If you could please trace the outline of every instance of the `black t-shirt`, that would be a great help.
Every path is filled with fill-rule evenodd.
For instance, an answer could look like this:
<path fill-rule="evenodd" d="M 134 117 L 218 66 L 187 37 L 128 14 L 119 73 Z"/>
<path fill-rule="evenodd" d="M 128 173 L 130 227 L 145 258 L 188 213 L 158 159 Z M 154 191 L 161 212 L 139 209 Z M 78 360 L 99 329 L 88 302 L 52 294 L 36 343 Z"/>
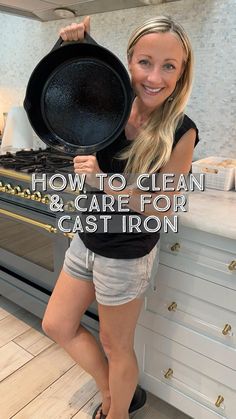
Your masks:
<path fill-rule="evenodd" d="M 83 233 L 79 233 L 79 235 L 86 247 L 93 252 L 108 258 L 123 259 L 129 259 L 142 257 L 150 252 L 159 240 L 160 235 L 158 232 L 154 233 L 90 233 L 85 232 Z M 105 173 L 123 173 L 126 161 L 119 160 L 114 158 L 115 155 L 130 144 L 125 135 L 125 131 L 123 131 L 117 140 L 104 149 L 96 153 L 96 155 L 100 169 Z M 180 139 L 189 129 L 194 128 L 196 131 L 196 136 L 195 147 L 199 141 L 198 130 L 194 122 L 185 114 L 184 118 L 180 127 L 177 128 L 174 136 L 173 149 Z"/>

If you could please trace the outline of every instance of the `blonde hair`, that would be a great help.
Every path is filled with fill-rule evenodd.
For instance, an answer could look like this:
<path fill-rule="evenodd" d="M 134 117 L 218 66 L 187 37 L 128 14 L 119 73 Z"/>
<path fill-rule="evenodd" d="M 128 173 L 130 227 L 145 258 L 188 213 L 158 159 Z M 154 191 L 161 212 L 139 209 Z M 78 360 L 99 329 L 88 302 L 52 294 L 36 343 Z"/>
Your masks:
<path fill-rule="evenodd" d="M 118 158 L 127 160 L 124 173 L 155 173 L 164 165 L 168 162 L 171 154 L 174 136 L 177 127 L 182 122 L 186 105 L 190 96 L 193 78 L 193 51 L 188 37 L 183 28 L 170 17 L 166 16 L 158 16 L 158 17 L 147 20 L 133 32 L 128 43 L 127 54 L 129 60 L 132 57 L 134 46 L 142 36 L 152 33 L 160 33 L 171 32 L 181 41 L 185 55 L 184 66 L 182 74 L 176 84 L 175 89 L 170 98 L 167 98 L 160 108 L 153 111 L 150 116 L 148 121 L 142 127 L 134 142 L 132 140 L 130 146 L 121 152 Z"/>

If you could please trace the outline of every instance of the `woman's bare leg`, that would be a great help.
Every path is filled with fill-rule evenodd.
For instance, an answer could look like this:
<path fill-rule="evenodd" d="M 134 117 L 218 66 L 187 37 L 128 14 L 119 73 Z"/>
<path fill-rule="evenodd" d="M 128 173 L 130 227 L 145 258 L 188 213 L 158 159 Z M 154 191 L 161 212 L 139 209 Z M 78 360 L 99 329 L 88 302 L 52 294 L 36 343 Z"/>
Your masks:
<path fill-rule="evenodd" d="M 138 382 L 138 368 L 136 356 L 133 348 L 135 327 L 142 307 L 143 299 L 134 299 L 131 302 L 117 306 L 110 306 L 98 305 L 100 321 L 100 339 L 104 349 L 108 357 L 109 367 L 109 385 L 111 400 L 111 405 L 107 419 L 128 419 L 128 410 Z"/>
<path fill-rule="evenodd" d="M 80 325 L 80 321 L 83 314 L 95 298 L 94 286 L 92 281 L 80 280 L 72 277 L 62 270 L 54 289 L 43 318 L 42 326 L 44 331 L 48 335 L 67 351 L 74 360 L 87 372 L 92 375 L 101 393 L 103 403 L 102 408 L 105 414 L 108 412 L 110 405 L 110 397 L 108 377 L 108 363 L 97 342 L 93 335 L 86 329 Z"/>

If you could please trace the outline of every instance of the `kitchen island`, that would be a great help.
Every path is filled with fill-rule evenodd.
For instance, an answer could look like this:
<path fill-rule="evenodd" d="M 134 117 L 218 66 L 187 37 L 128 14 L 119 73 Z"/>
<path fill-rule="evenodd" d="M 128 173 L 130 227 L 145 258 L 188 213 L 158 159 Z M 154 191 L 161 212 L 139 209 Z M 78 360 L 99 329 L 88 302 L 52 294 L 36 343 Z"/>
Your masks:
<path fill-rule="evenodd" d="M 156 292 L 150 291 L 146 297 L 144 306 L 138 322 L 135 338 L 135 345 L 140 371 L 140 383 L 148 390 L 190 416 L 199 419 L 227 418 L 235 419 L 236 415 L 235 399 L 236 395 L 236 195 L 234 191 L 225 192 L 214 190 L 207 190 L 203 192 L 195 192 L 188 194 L 189 207 L 188 212 L 180 214 L 180 227 L 178 233 L 161 234 L 160 262 L 156 278 Z"/>

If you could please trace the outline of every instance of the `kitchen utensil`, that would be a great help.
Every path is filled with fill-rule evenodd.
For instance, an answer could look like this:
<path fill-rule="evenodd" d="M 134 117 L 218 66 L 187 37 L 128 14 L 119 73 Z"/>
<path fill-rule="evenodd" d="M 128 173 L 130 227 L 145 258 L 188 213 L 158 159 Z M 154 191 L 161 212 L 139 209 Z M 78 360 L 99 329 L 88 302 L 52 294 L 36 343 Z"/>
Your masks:
<path fill-rule="evenodd" d="M 134 96 L 130 83 L 129 75 L 121 62 L 115 55 L 105 48 L 99 45 L 86 33 L 84 42 L 63 43 L 60 37 L 51 52 L 43 58 L 33 71 L 27 87 L 24 105 L 31 124 L 36 133 L 46 144 L 59 150 L 73 155 L 80 154 L 91 154 L 106 147 L 116 139 L 124 128 L 129 116 Z"/>
<path fill-rule="evenodd" d="M 17 107 L 12 107 L 8 113 L 5 125 L 4 132 L 2 140 L 1 149 L 1 155 L 9 151 L 13 153 L 17 151 L 17 150 L 33 148 L 33 131 L 28 119 L 27 115 L 23 107 L 19 106 L 15 106 Z"/>

